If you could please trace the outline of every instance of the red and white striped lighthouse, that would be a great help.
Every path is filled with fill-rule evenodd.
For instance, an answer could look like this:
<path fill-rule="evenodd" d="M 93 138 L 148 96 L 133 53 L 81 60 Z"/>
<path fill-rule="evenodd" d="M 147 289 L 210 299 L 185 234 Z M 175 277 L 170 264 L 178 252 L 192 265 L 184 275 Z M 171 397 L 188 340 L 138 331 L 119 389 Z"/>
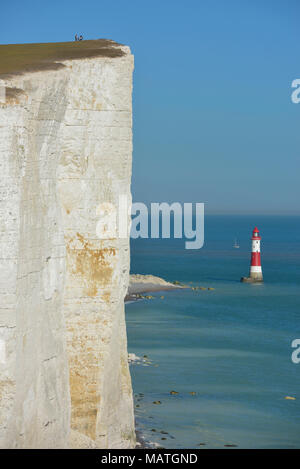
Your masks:
<path fill-rule="evenodd" d="M 251 241 L 252 240 L 251 262 L 250 267 L 250 272 L 249 277 L 242 277 L 241 280 L 243 282 L 262 282 L 263 280 L 262 269 L 261 265 L 260 244 L 261 239 L 258 228 L 256 227 L 253 229 Z"/>
<path fill-rule="evenodd" d="M 261 263 L 260 244 L 261 238 L 259 234 L 259 231 L 257 227 L 255 227 L 252 233 L 252 248 L 251 257 L 250 274 L 250 278 L 251 278 L 257 281 L 261 281 L 263 280 Z"/>

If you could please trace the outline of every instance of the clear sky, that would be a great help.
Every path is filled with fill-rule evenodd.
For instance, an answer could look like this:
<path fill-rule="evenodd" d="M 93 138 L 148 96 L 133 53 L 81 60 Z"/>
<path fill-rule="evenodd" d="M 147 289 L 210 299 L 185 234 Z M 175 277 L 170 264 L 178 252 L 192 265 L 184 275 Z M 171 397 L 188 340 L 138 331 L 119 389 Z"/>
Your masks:
<path fill-rule="evenodd" d="M 48 1 L 18 0 L 1 2 L 1 18 L 0 43 L 52 42 L 73 40 L 75 32 L 82 33 L 85 39 L 110 38 L 130 46 L 135 56 L 134 89 L 134 155 L 132 188 L 134 201 L 155 202 L 171 201 L 205 202 L 207 212 L 299 213 L 300 188 L 300 106 L 291 102 L 291 82 L 300 76 L 299 39 L 300 0 L 116 0 L 112 1 L 88 0 L 54 0 Z"/>

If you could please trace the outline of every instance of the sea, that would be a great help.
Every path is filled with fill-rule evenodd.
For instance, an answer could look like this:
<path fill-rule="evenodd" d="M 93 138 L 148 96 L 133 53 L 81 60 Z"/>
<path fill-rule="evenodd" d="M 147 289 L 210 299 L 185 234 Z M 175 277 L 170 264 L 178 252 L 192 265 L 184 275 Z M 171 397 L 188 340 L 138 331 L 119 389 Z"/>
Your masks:
<path fill-rule="evenodd" d="M 210 287 L 214 290 L 198 290 L 186 289 L 153 293 L 153 299 L 135 301 L 126 305 L 126 316 L 129 351 L 142 359 L 130 365 L 134 397 L 136 427 L 142 438 L 150 445 L 163 448 L 213 449 L 218 448 L 300 448 L 300 363 L 292 362 L 292 342 L 300 336 L 300 216 L 205 215 L 205 240 L 203 248 L 198 250 L 185 250 L 185 239 L 131 239 L 131 273 L 158 275 L 169 281 L 177 281 L 190 286 Z M 240 278 L 249 274 L 252 229 L 256 226 L 260 231 L 264 284 L 241 284 Z M 240 249 L 232 247 L 236 237 Z"/>

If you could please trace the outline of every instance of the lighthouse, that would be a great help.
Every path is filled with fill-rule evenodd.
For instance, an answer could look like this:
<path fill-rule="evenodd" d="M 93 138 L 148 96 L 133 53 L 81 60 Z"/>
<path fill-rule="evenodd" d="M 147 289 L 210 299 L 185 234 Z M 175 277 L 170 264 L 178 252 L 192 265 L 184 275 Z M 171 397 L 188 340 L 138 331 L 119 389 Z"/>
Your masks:
<path fill-rule="evenodd" d="M 241 280 L 243 282 L 262 282 L 263 280 L 261 262 L 260 247 L 260 243 L 261 239 L 258 228 L 254 227 L 252 234 L 252 248 L 251 257 L 250 272 L 249 277 L 242 277 Z"/>

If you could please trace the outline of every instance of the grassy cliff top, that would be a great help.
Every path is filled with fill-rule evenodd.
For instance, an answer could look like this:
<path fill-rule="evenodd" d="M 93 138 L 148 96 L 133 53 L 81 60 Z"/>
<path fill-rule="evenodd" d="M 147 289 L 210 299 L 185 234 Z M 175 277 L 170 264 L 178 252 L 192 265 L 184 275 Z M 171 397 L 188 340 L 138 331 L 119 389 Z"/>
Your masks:
<path fill-rule="evenodd" d="M 0 45 L 0 77 L 10 76 L 27 72 L 58 69 L 64 67 L 61 61 L 73 59 L 79 59 L 97 57 L 106 57 L 113 58 L 125 55 L 119 44 L 114 41 L 103 39 L 97 40 L 90 40 L 56 43 L 17 44 L 5 45 Z"/>

